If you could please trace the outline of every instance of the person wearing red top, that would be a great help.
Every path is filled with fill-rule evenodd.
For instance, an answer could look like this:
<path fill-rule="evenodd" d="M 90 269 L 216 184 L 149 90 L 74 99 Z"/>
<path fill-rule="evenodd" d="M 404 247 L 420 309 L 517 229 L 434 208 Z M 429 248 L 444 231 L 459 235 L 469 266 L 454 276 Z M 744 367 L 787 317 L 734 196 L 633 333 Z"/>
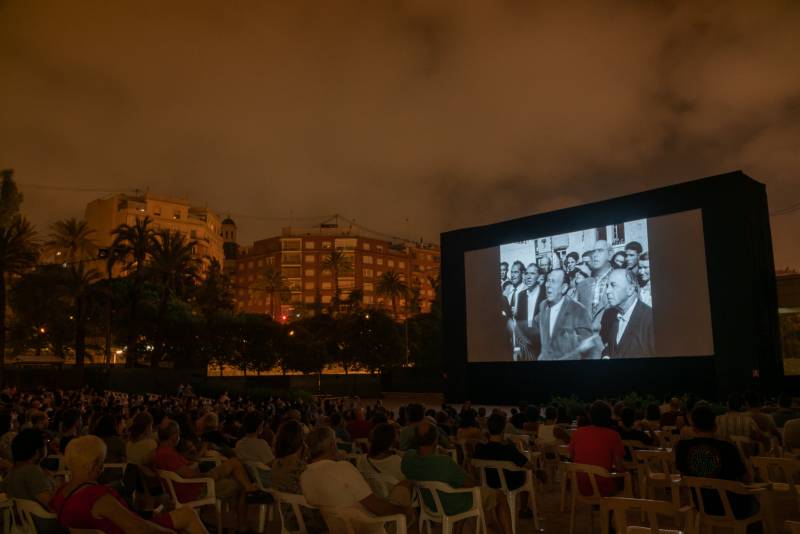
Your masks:
<path fill-rule="evenodd" d="M 106 444 L 99 438 L 92 435 L 71 439 L 65 451 L 64 461 L 70 472 L 70 480 L 58 489 L 48 505 L 56 513 L 58 522 L 65 528 L 74 529 L 96 529 L 108 534 L 143 534 L 168 533 L 178 531 L 190 534 L 209 534 L 194 510 L 188 507 L 152 517 L 152 521 L 145 520 L 130 510 L 124 500 L 110 487 L 97 483 L 97 479 L 102 472 L 106 453 Z"/>
<path fill-rule="evenodd" d="M 361 439 L 368 439 L 372 426 L 371 422 L 366 420 L 365 411 L 362 406 L 355 411 L 355 419 L 347 425 L 347 430 L 350 435 L 352 440 Z"/>
<path fill-rule="evenodd" d="M 597 401 L 590 407 L 590 425 L 578 428 L 572 435 L 569 445 L 569 451 L 572 462 L 602 467 L 609 471 L 623 471 L 624 448 L 620 435 L 614 428 L 611 408 L 606 402 Z M 603 496 L 609 496 L 614 493 L 615 484 L 613 479 L 598 476 L 596 480 L 599 489 Z M 592 488 L 589 479 L 584 475 L 578 477 L 578 484 L 582 495 L 592 495 Z"/>
<path fill-rule="evenodd" d="M 171 421 L 163 428 L 159 429 L 159 446 L 154 453 L 153 466 L 158 470 L 171 471 L 186 479 L 201 478 L 210 478 L 214 480 L 216 497 L 224 502 L 232 502 L 237 504 L 237 519 L 242 529 L 246 530 L 247 504 L 271 503 L 271 496 L 258 490 L 256 485 L 251 482 L 243 465 L 239 460 L 234 458 L 226 460 L 215 468 L 205 473 L 201 472 L 196 464 L 191 463 L 177 452 L 176 447 L 180 439 L 180 427 L 175 421 Z M 197 484 L 183 484 L 175 483 L 174 488 L 179 501 L 184 502 L 195 500 L 201 497 L 204 486 Z"/>

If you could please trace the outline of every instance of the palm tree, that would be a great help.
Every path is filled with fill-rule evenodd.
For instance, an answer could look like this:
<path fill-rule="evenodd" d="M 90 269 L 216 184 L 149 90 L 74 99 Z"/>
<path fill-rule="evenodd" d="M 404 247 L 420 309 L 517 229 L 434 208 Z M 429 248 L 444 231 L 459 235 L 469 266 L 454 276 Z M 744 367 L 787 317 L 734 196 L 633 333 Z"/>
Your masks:
<path fill-rule="evenodd" d="M 4 364 L 6 337 L 6 313 L 7 277 L 18 275 L 34 266 L 38 256 L 38 251 L 35 239 L 35 232 L 31 224 L 24 218 L 18 215 L 11 219 L 9 223 L 0 227 L 0 369 Z"/>
<path fill-rule="evenodd" d="M 398 303 L 401 298 L 409 299 L 409 286 L 402 280 L 400 275 L 394 271 L 385 271 L 377 281 L 375 290 L 376 295 L 385 297 L 391 299 L 394 318 L 396 321 L 399 320 Z"/>
<path fill-rule="evenodd" d="M 277 318 L 276 308 L 278 312 L 279 310 L 276 305 L 287 300 L 290 294 L 290 289 L 282 273 L 272 265 L 267 265 L 264 269 L 258 276 L 258 280 L 253 284 L 252 289 L 255 291 L 264 291 L 270 298 L 270 313 L 273 319 Z"/>
<path fill-rule="evenodd" d="M 97 250 L 96 244 L 92 236 L 95 232 L 86 221 L 72 217 L 55 222 L 51 227 L 52 231 L 46 247 L 60 255 L 65 254 L 65 261 L 71 264 L 77 261 L 82 262 L 87 259 L 93 258 Z"/>
<path fill-rule="evenodd" d="M 339 281 L 338 279 L 340 275 L 347 275 L 353 273 L 353 264 L 351 258 L 340 249 L 336 249 L 323 259 L 320 265 L 323 270 L 327 270 L 331 272 L 333 281 L 333 296 L 332 301 L 334 310 L 338 310 L 339 302 Z"/>
<path fill-rule="evenodd" d="M 68 265 L 69 272 L 67 283 L 73 302 L 75 330 L 74 329 L 75 339 L 74 345 L 75 353 L 75 366 L 83 367 L 85 358 L 86 346 L 86 329 L 92 296 L 93 284 L 101 279 L 101 274 L 95 269 L 86 267 L 84 261 L 80 261 L 76 264 Z"/>
<path fill-rule="evenodd" d="M 118 252 L 120 257 L 125 258 L 126 270 L 133 271 L 133 283 L 131 287 L 129 325 L 127 344 L 126 366 L 134 367 L 138 358 L 138 346 L 139 329 L 137 313 L 145 279 L 145 269 L 147 261 L 151 256 L 155 241 L 155 232 L 152 226 L 152 220 L 146 215 L 143 219 L 138 217 L 133 225 L 123 224 L 116 228 L 112 233 L 114 237 L 111 248 L 111 252 Z"/>
<path fill-rule="evenodd" d="M 151 358 L 151 367 L 158 367 L 164 353 L 164 330 L 169 301 L 172 296 L 181 296 L 186 294 L 195 284 L 199 278 L 199 267 L 198 262 L 193 255 L 193 250 L 196 244 L 196 240 L 188 240 L 184 234 L 177 231 L 165 229 L 158 232 L 155 239 L 149 270 L 153 275 L 153 279 L 159 283 L 160 289 L 157 321 L 156 338 Z"/>

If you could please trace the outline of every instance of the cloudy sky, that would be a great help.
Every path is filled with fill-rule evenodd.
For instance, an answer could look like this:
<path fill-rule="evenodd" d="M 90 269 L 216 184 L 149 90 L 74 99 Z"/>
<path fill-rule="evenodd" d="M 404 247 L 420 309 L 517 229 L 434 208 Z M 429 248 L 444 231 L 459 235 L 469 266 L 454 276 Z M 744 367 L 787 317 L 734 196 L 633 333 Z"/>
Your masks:
<path fill-rule="evenodd" d="M 767 184 L 771 211 L 800 203 L 800 2 L 625 1 L 556 2 L 465 0 L 172 1 L 0 0 L 0 167 L 14 167 L 26 198 L 24 209 L 42 232 L 57 218 L 81 214 L 86 202 L 108 191 L 143 189 L 204 203 L 237 219 L 244 242 L 270 235 L 287 223 L 302 224 L 338 212 L 385 233 L 434 240 L 442 230 L 488 223 L 738 169 Z M 777 267 L 800 266 L 799 210 L 771 218 Z"/>

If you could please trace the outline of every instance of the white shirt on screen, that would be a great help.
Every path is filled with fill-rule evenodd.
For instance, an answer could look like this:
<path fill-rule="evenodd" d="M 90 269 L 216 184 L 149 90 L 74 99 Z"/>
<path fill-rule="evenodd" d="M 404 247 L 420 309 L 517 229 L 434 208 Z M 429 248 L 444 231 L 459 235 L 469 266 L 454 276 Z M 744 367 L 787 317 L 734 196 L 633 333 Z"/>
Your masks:
<path fill-rule="evenodd" d="M 533 327 L 533 320 L 536 313 L 536 306 L 540 289 L 540 285 L 536 285 L 528 294 L 528 302 L 527 319 L 528 327 Z"/>
<path fill-rule="evenodd" d="M 618 345 L 630 320 L 632 314 L 638 300 L 628 308 L 628 310 L 623 314 L 618 314 L 618 327 L 616 337 L 616 341 Z"/>
<path fill-rule="evenodd" d="M 552 337 L 553 333 L 554 326 L 558 317 L 559 313 L 564 301 L 564 297 L 562 297 L 557 304 L 550 306 L 550 312 L 549 329 L 550 337 Z"/>
<path fill-rule="evenodd" d="M 517 287 L 511 286 L 507 296 L 507 298 L 512 309 L 512 314 L 516 314 L 516 311 L 519 298 L 519 294 L 528 288 L 523 284 L 519 284 Z"/>

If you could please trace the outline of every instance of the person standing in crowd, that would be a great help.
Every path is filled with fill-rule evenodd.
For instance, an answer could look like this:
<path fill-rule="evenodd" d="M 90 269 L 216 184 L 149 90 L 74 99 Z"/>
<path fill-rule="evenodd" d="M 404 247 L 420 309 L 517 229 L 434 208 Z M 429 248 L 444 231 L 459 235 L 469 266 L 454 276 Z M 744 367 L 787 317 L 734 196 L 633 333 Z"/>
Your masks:
<path fill-rule="evenodd" d="M 523 279 L 526 289 L 520 295 L 515 318 L 515 336 L 521 349 L 519 360 L 535 360 L 541 351 L 541 344 L 540 337 L 534 326 L 539 307 L 545 298 L 544 290 L 538 282 L 539 271 L 537 265 L 530 263 L 527 268 Z"/>
<path fill-rule="evenodd" d="M 625 268 L 629 269 L 635 274 L 637 274 L 639 269 L 639 258 L 643 251 L 642 245 L 636 241 L 631 241 L 625 245 L 624 253 L 625 257 Z"/>
<path fill-rule="evenodd" d="M 608 307 L 608 303 L 606 289 L 609 276 L 612 270 L 610 262 L 611 249 L 606 240 L 598 240 L 593 247 L 590 265 L 592 275 L 577 286 L 577 299 L 589 313 L 592 324 L 592 328 L 595 333 L 599 332 L 602 315 Z"/>
<path fill-rule="evenodd" d="M 505 290 L 506 285 L 509 283 L 508 276 L 508 272 L 509 266 L 507 262 L 503 261 L 500 264 L 500 284 L 501 290 Z"/>
<path fill-rule="evenodd" d="M 571 276 L 577 265 L 580 260 L 578 253 L 573 251 L 573 252 L 568 253 L 565 259 L 564 264 L 565 270 L 567 274 Z"/>
<path fill-rule="evenodd" d="M 559 268 L 548 273 L 545 285 L 546 301 L 542 303 L 539 315 L 538 327 L 542 349 L 539 360 L 563 360 L 589 358 L 595 358 L 595 346 L 592 336 L 591 322 L 586 309 L 579 303 L 565 296 L 568 286 L 565 280 L 565 272 Z"/>
<path fill-rule="evenodd" d="M 609 308 L 605 311 L 601 320 L 600 337 L 604 346 L 603 355 L 612 358 L 621 358 L 649 356 L 655 354 L 652 309 L 638 299 L 638 284 L 632 271 L 625 269 L 615 269 L 609 274 L 606 291 Z"/>
<path fill-rule="evenodd" d="M 648 252 L 645 252 L 640 255 L 638 265 L 638 280 L 640 288 L 639 293 L 639 299 L 652 308 L 651 280 L 650 263 Z"/>
<path fill-rule="evenodd" d="M 622 251 L 618 251 L 612 255 L 611 262 L 612 268 L 617 269 L 621 268 L 625 268 L 625 253 Z"/>
<path fill-rule="evenodd" d="M 524 264 L 520 261 L 514 261 L 511 266 L 510 275 L 510 284 L 504 289 L 504 294 L 511 310 L 511 317 L 515 316 L 519 299 L 519 295 L 526 289 L 523 279 L 525 272 Z"/>
<path fill-rule="evenodd" d="M 552 258 L 550 254 L 544 254 L 538 258 L 537 263 L 539 273 L 546 277 L 549 272 L 553 269 L 553 265 Z"/>

